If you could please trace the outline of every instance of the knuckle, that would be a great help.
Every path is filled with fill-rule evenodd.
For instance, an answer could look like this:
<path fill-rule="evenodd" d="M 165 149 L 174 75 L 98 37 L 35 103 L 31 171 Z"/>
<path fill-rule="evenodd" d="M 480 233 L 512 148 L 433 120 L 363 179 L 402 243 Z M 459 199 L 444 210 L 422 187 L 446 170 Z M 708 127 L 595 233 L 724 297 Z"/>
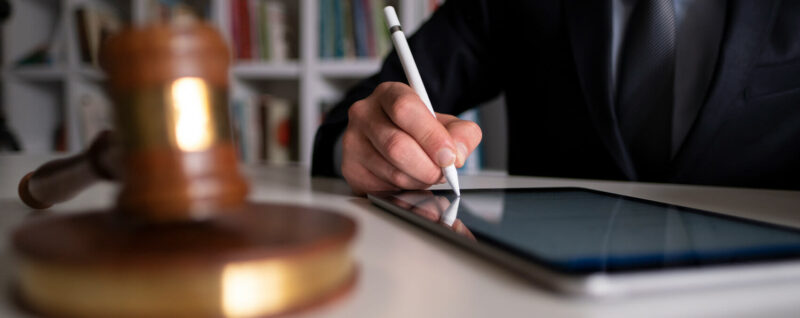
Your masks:
<path fill-rule="evenodd" d="M 354 163 L 350 161 L 343 161 L 341 164 L 341 169 L 343 178 L 348 182 L 346 183 L 352 184 L 354 180 L 358 180 L 354 177 L 353 173 L 354 167 L 353 168 Z"/>
<path fill-rule="evenodd" d="M 406 141 L 403 135 L 398 131 L 396 131 L 387 137 L 383 145 L 385 152 L 389 158 L 397 159 L 401 158 L 405 155 L 404 142 Z"/>
<path fill-rule="evenodd" d="M 426 188 L 431 184 L 428 184 L 418 181 L 406 173 L 396 169 L 391 173 L 390 179 L 391 183 L 397 187 L 404 189 L 411 189 L 409 190 L 418 189 L 422 189 Z"/>
<path fill-rule="evenodd" d="M 380 94 L 384 93 L 388 91 L 394 86 L 395 82 L 382 82 L 376 87 L 375 92 L 379 94 Z"/>
<path fill-rule="evenodd" d="M 410 86 L 408 86 L 404 83 L 396 81 L 389 81 L 381 83 L 381 89 L 382 93 L 396 92 L 403 91 Z"/>
<path fill-rule="evenodd" d="M 363 100 L 360 100 L 351 105 L 351 106 L 348 110 L 348 115 L 349 119 L 357 121 L 365 118 L 368 110 L 368 106 L 367 102 Z"/>
<path fill-rule="evenodd" d="M 419 138 L 420 142 L 424 145 L 426 149 L 439 149 L 444 144 L 447 137 L 444 133 L 435 129 L 431 128 L 426 128 L 422 133 Z"/>
<path fill-rule="evenodd" d="M 390 177 L 389 177 L 391 182 L 395 185 L 402 188 L 409 188 L 411 185 L 411 181 L 407 175 L 399 170 L 396 169 L 391 172 Z"/>
<path fill-rule="evenodd" d="M 400 101 L 401 100 L 397 99 L 395 101 L 390 104 L 387 108 L 387 113 L 392 119 L 396 119 L 398 118 L 408 111 L 408 109 L 409 105 Z"/>
<path fill-rule="evenodd" d="M 415 107 L 419 107 L 421 102 L 417 97 L 411 94 L 405 94 L 397 97 L 391 105 L 388 112 L 392 118 L 400 118 L 400 117 L 410 113 Z"/>
<path fill-rule="evenodd" d="M 347 151 L 343 151 L 343 154 L 347 154 L 358 146 L 358 139 L 354 132 L 350 129 L 346 130 L 342 137 L 342 146 L 343 150 L 349 150 Z"/>
<path fill-rule="evenodd" d="M 441 177 L 441 171 L 438 169 L 426 169 L 422 175 L 421 177 L 422 177 L 421 181 L 427 184 L 436 184 L 439 180 Z"/>
<path fill-rule="evenodd" d="M 482 138 L 482 131 L 479 125 L 476 123 L 472 121 L 467 121 L 467 128 L 477 139 L 479 142 Z"/>

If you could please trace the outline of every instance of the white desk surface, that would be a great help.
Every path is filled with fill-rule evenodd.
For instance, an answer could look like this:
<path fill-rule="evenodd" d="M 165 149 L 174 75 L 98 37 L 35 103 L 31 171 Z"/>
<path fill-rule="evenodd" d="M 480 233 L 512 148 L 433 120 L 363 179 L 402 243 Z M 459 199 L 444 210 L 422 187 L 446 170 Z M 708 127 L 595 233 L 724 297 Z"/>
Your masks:
<path fill-rule="evenodd" d="M 360 266 L 358 283 L 349 296 L 315 310 L 301 313 L 300 317 L 577 317 L 704 316 L 756 316 L 761 317 L 800 316 L 800 282 L 793 282 L 663 294 L 606 300 L 573 299 L 553 294 L 527 282 L 495 265 L 444 241 L 371 205 L 366 198 L 351 196 L 345 182 L 333 179 L 312 179 L 304 167 L 243 167 L 251 182 L 250 200 L 261 202 L 282 202 L 323 207 L 340 211 L 358 220 L 358 233 L 354 246 L 354 254 Z M 461 176 L 462 188 L 578 186 L 703 209 L 785 225 L 800 227 L 800 192 L 672 185 L 527 177 L 484 176 Z M 8 241 L 11 231 L 33 213 L 17 197 L 17 182 L 24 175 L 53 156 L 0 156 L 0 284 L 5 292 L 13 279 L 14 264 Z M 107 183 L 95 186 L 69 202 L 50 209 L 47 213 L 66 213 L 80 209 L 111 207 L 116 187 Z M 28 317 L 15 310 L 5 293 L 0 301 L 0 317 Z"/>

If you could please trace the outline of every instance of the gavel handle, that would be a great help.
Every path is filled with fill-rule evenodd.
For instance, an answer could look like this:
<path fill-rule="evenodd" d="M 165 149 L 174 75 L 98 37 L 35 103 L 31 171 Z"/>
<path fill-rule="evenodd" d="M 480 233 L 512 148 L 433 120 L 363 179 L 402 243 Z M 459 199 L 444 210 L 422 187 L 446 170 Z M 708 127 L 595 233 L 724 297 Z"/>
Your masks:
<path fill-rule="evenodd" d="M 25 204 L 32 208 L 39 209 L 45 209 L 57 203 L 63 202 L 72 198 L 94 183 L 100 180 L 118 180 L 118 173 L 116 156 L 118 151 L 110 131 L 104 131 L 97 136 L 87 151 L 77 155 L 48 162 L 22 178 L 18 189 L 20 197 Z"/>

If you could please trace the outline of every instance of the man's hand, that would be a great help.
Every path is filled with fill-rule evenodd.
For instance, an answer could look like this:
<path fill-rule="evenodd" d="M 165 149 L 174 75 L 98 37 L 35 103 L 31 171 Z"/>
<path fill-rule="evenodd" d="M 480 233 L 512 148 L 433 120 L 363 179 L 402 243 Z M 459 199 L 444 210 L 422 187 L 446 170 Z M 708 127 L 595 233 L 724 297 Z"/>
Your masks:
<path fill-rule="evenodd" d="M 349 124 L 343 135 L 342 173 L 354 192 L 360 195 L 370 192 L 404 189 L 424 189 L 434 184 L 445 182 L 440 169 L 451 164 L 461 167 L 468 156 L 481 141 L 482 133 L 478 125 L 474 122 L 461 120 L 454 116 L 439 113 L 435 119 L 412 88 L 402 83 L 394 82 L 386 82 L 378 86 L 370 96 L 353 104 L 349 110 Z"/>

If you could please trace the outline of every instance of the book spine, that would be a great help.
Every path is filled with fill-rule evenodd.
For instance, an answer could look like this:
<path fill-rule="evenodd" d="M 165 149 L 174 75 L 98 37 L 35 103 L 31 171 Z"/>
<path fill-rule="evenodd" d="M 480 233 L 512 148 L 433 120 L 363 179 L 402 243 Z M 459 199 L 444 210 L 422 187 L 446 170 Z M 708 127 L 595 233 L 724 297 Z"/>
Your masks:
<path fill-rule="evenodd" d="M 319 37 L 318 41 L 319 53 L 319 58 L 328 58 L 327 53 L 327 20 L 330 18 L 327 14 L 327 9 L 328 0 L 319 0 L 318 10 L 319 20 L 318 31 Z"/>
<path fill-rule="evenodd" d="M 250 53 L 251 59 L 258 60 L 256 59 L 261 59 L 262 50 L 261 49 L 261 41 L 260 36 L 261 30 L 260 26 L 259 11 L 258 9 L 260 5 L 261 0 L 247 0 L 248 18 L 249 22 L 247 26 L 249 31 L 251 47 L 250 48 Z"/>
<path fill-rule="evenodd" d="M 353 4 L 353 0 L 342 0 L 342 18 L 344 25 L 343 37 L 344 43 L 343 43 L 345 51 L 344 52 L 344 56 L 348 58 L 354 58 L 357 56 L 355 39 L 356 35 L 355 33 Z"/>
<path fill-rule="evenodd" d="M 240 58 L 244 60 L 248 60 L 252 58 L 252 47 L 250 31 L 251 31 L 250 14 L 248 8 L 247 0 L 237 0 L 239 7 L 239 14 L 238 18 L 240 27 L 239 28 L 241 32 L 240 38 L 241 44 L 241 54 Z"/>
<path fill-rule="evenodd" d="M 273 60 L 278 61 L 286 61 L 289 57 L 289 45 L 287 42 L 287 29 L 286 25 L 288 20 L 285 4 L 283 2 L 275 1 L 271 1 L 266 4 L 267 8 L 267 14 L 269 23 L 268 26 L 271 41 L 270 46 L 271 50 L 270 55 Z"/>
<path fill-rule="evenodd" d="M 377 49 L 377 53 L 379 58 L 385 57 L 391 49 L 389 36 L 384 15 L 383 14 L 383 0 L 371 0 L 372 8 L 372 16 L 373 24 L 375 27 L 375 40 Z"/>
<path fill-rule="evenodd" d="M 268 128 L 268 118 L 269 96 L 262 96 L 256 104 L 257 109 L 258 133 L 258 156 L 259 162 L 264 162 L 268 161 L 268 150 L 270 139 Z"/>
<path fill-rule="evenodd" d="M 257 98 L 248 98 L 245 103 L 245 116 L 244 120 L 245 124 L 245 136 L 246 162 L 250 164 L 254 164 L 259 162 L 259 153 L 260 135 L 259 131 L 261 128 L 259 123 L 257 107 L 258 109 L 258 102 Z"/>
<path fill-rule="evenodd" d="M 333 42 L 334 48 L 333 57 L 340 58 L 345 57 L 345 39 L 344 41 L 345 33 L 344 18 L 342 0 L 333 0 L 334 33 Z"/>
<path fill-rule="evenodd" d="M 368 34 L 367 27 L 367 18 L 365 14 L 364 6 L 362 0 L 352 0 L 353 10 L 353 15 L 354 35 L 356 56 L 360 58 L 366 57 L 368 56 L 367 41 Z"/>
<path fill-rule="evenodd" d="M 375 37 L 376 27 L 372 18 L 372 5 L 370 0 L 359 0 L 362 4 L 362 17 L 364 20 L 366 31 L 365 40 L 366 42 L 367 56 L 371 58 L 377 58 L 378 56 Z"/>
<path fill-rule="evenodd" d="M 79 45 L 80 54 L 81 62 L 86 63 L 91 63 L 91 57 L 89 41 L 89 33 L 87 17 L 88 13 L 86 8 L 78 8 L 75 12 L 75 19 L 77 26 Z"/>
<path fill-rule="evenodd" d="M 241 41 L 241 29 L 240 19 L 239 0 L 233 0 L 229 2 L 230 8 L 230 25 L 233 43 L 234 55 L 237 59 L 241 59 L 242 55 L 241 50 L 242 50 Z"/>
<path fill-rule="evenodd" d="M 272 164 L 285 164 L 290 162 L 292 158 L 292 145 L 294 140 L 293 127 L 294 126 L 292 112 L 293 114 L 291 103 L 285 99 L 272 96 L 268 99 L 267 112 L 267 123 L 266 128 L 268 132 L 267 136 L 270 140 L 266 143 L 267 145 L 268 162 Z"/>
<path fill-rule="evenodd" d="M 236 146 L 238 158 L 240 162 L 244 162 L 246 156 L 244 146 L 245 148 L 243 124 L 244 113 L 242 102 L 239 100 L 233 100 L 231 103 L 231 107 L 230 112 L 232 120 L 232 129 L 234 142 Z"/>
<path fill-rule="evenodd" d="M 94 9 L 89 9 L 85 12 L 87 12 L 86 19 L 88 36 L 89 52 L 89 62 L 96 66 L 98 58 L 100 45 L 100 30 L 99 13 Z"/>
<path fill-rule="evenodd" d="M 334 0 L 320 0 L 322 5 L 320 6 L 321 10 L 322 23 L 321 24 L 321 38 L 323 42 L 323 46 L 321 46 L 323 50 L 321 56 L 328 59 L 336 57 L 337 45 L 337 11 Z"/>
<path fill-rule="evenodd" d="M 271 51 L 271 44 L 272 40 L 270 36 L 269 27 L 270 23 L 267 4 L 265 1 L 260 1 L 258 9 L 259 15 L 259 21 L 258 25 L 259 33 L 259 46 L 261 54 L 260 56 L 262 60 L 272 60 Z"/>

